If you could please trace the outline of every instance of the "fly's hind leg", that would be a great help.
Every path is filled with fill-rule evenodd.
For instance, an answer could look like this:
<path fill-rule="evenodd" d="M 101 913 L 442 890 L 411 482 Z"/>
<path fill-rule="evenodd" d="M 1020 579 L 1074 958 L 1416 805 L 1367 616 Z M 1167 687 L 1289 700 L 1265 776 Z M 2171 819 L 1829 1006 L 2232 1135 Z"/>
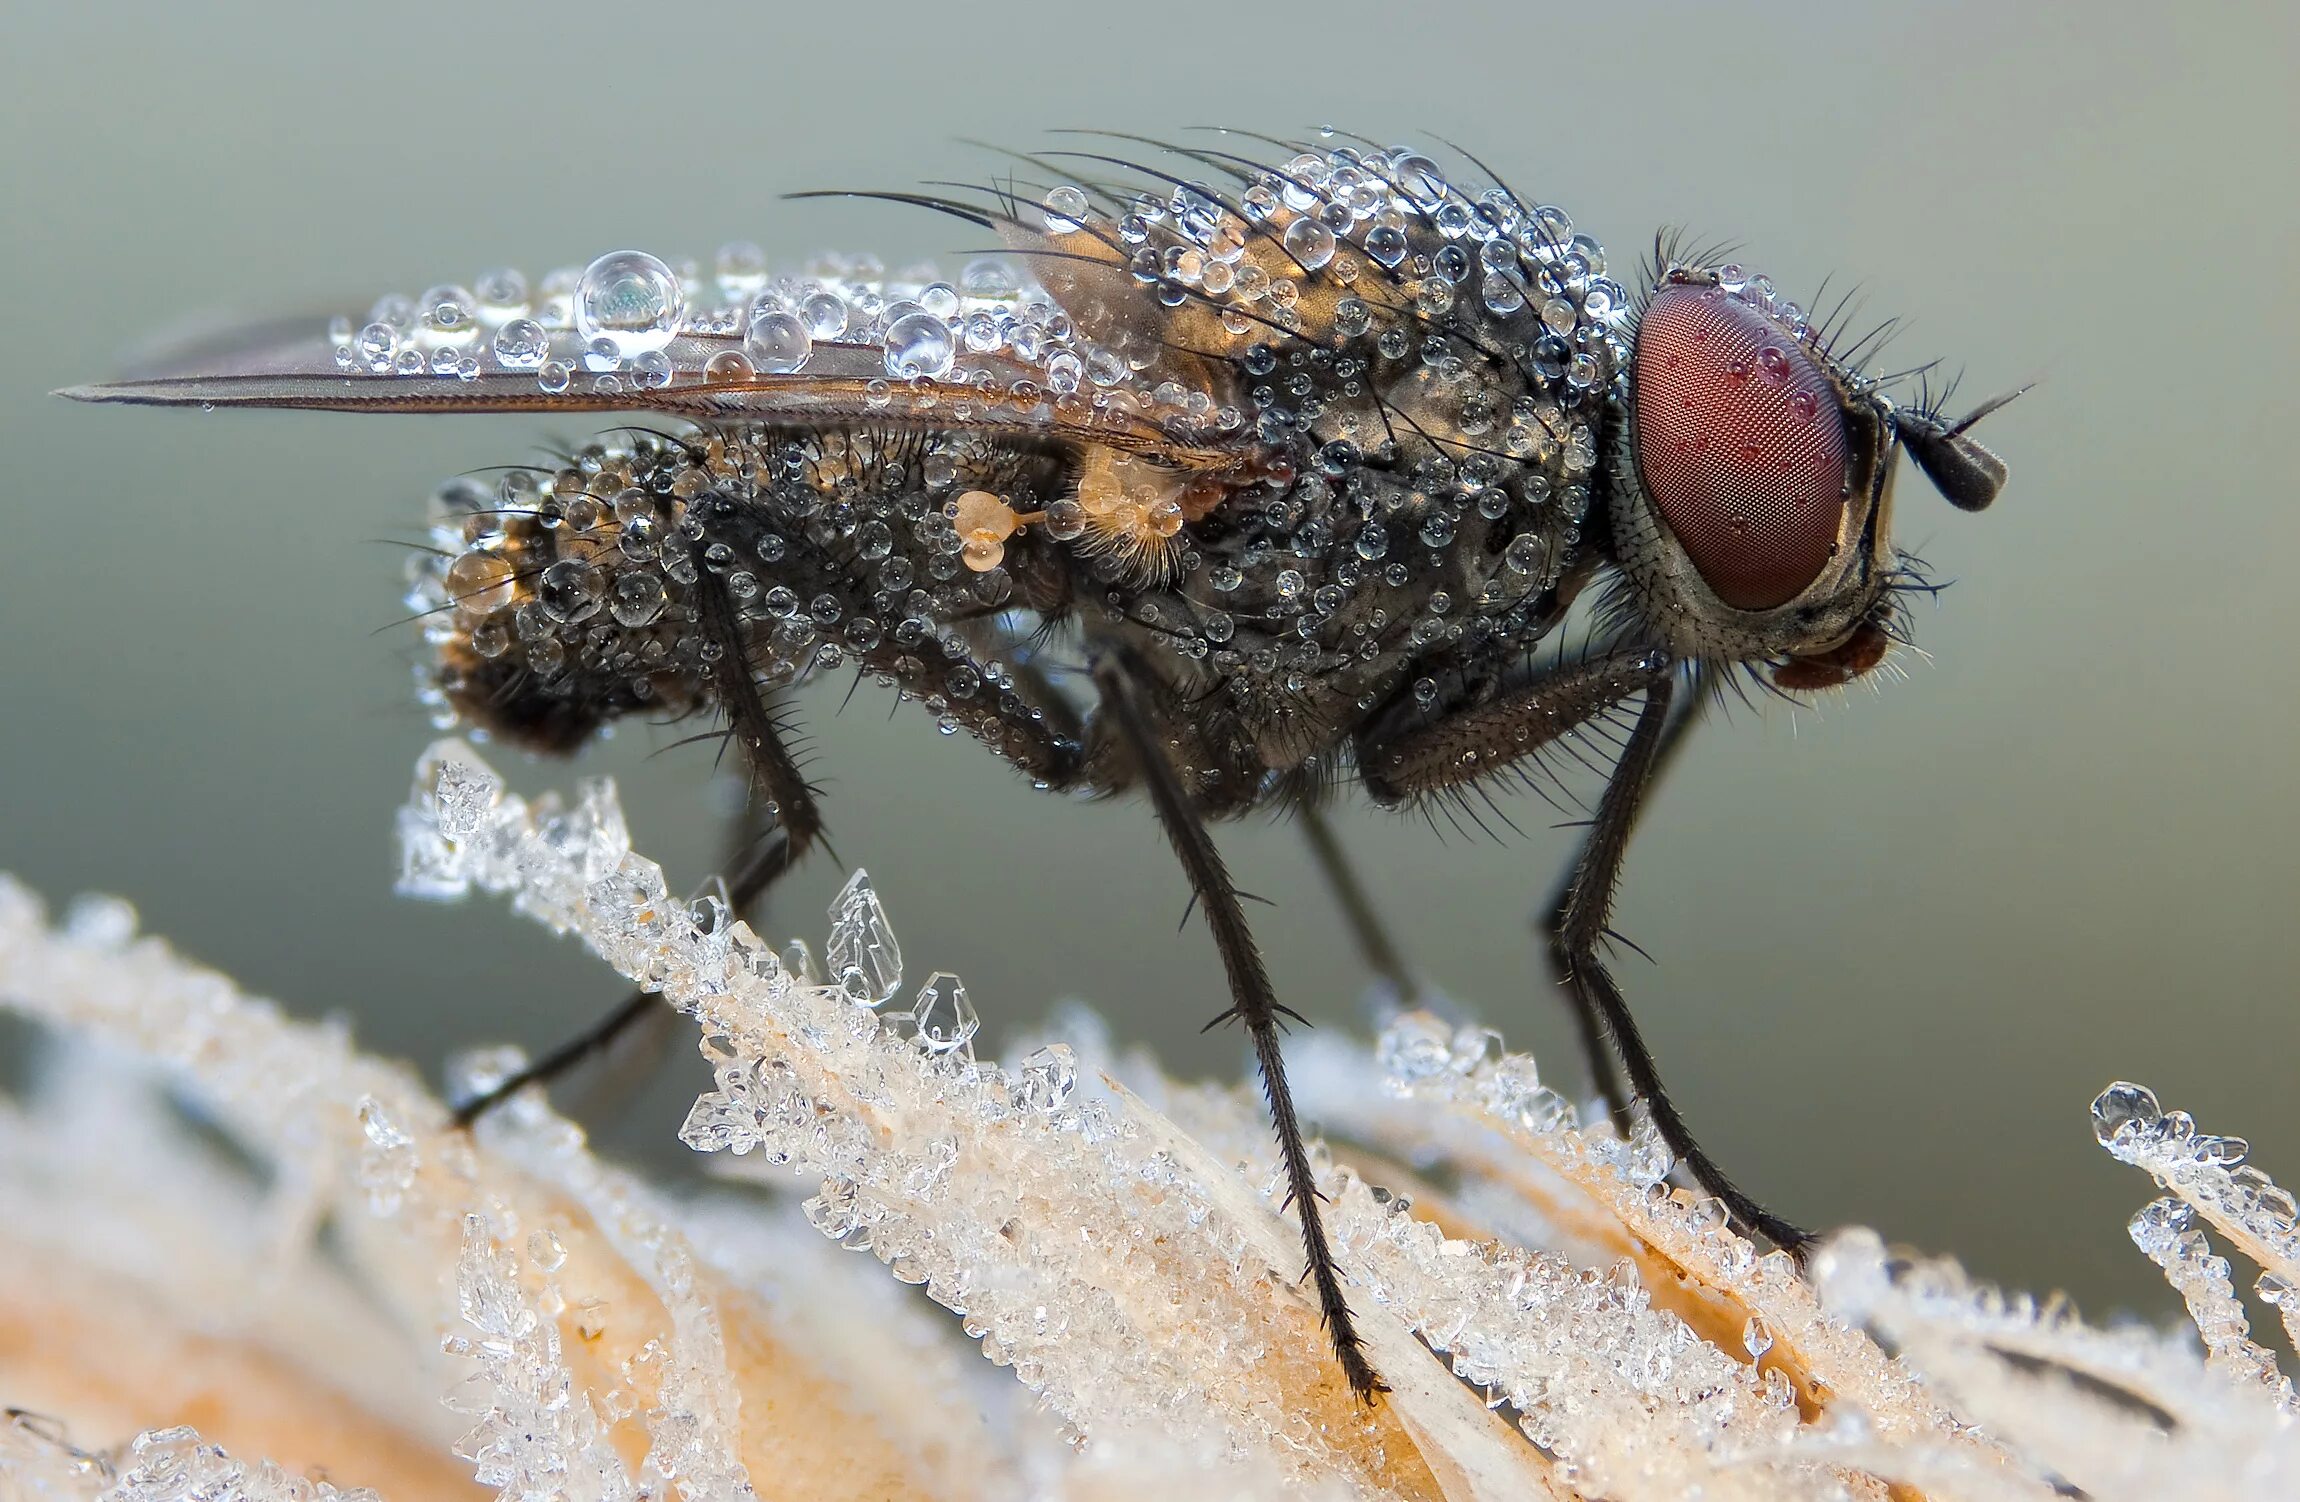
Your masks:
<path fill-rule="evenodd" d="M 1741 1222 L 1782 1248 L 1801 1253 L 1814 1240 L 1809 1232 L 1760 1205 L 1730 1180 L 1700 1145 L 1664 1088 L 1658 1066 L 1600 952 L 1630 835 L 1651 783 L 1674 740 L 1671 715 L 1678 664 L 1657 650 L 1631 649 L 1562 662 L 1519 686 L 1398 735 L 1363 740 L 1358 749 L 1361 775 L 1377 800 L 1394 803 L 1464 785 L 1497 771 L 1636 699 L 1642 701 L 1636 722 L 1612 772 L 1555 909 L 1551 932 L 1553 960 L 1578 1011 L 1612 1044 L 1638 1098 L 1643 1101 L 1662 1139 L 1695 1180 Z"/>
<path fill-rule="evenodd" d="M 458 1105 L 453 1114 L 455 1124 L 466 1127 L 527 1087 L 551 1084 L 594 1056 L 603 1054 L 656 1014 L 657 992 L 636 989 L 619 1004 L 583 1030 L 477 1096 Z M 791 842 L 784 832 L 776 829 L 760 839 L 746 841 L 747 851 L 723 876 L 729 915 L 746 918 L 776 879 L 792 865 Z"/>
<path fill-rule="evenodd" d="M 821 838 L 823 826 L 816 790 L 808 783 L 784 741 L 773 709 L 753 677 L 737 608 L 716 573 L 698 569 L 700 626 L 720 648 L 712 667 L 714 694 L 753 782 L 752 814 L 770 822 L 764 840 L 744 841 L 748 848 L 725 875 L 729 912 L 736 917 L 746 916 L 774 883 Z M 650 1015 L 655 993 L 638 989 L 591 1026 L 456 1109 L 453 1120 L 465 1127 L 530 1085 L 548 1085 L 588 1059 L 608 1049 Z"/>

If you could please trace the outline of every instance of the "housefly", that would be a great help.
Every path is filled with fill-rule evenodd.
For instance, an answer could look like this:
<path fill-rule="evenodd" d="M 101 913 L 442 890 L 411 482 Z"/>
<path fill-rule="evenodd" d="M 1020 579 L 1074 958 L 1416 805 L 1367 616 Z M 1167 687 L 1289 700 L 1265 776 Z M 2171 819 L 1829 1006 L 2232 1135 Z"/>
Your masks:
<path fill-rule="evenodd" d="M 1865 369 L 1876 352 L 1737 264 L 1661 241 L 1635 292 L 1560 208 L 1523 199 L 1481 166 L 1340 136 L 1307 145 L 1224 135 L 1200 149 L 1149 144 L 1018 158 L 1018 176 L 984 189 L 877 195 L 966 220 L 1000 245 L 950 281 L 853 257 L 772 275 L 754 246 L 728 246 L 709 272 L 625 250 L 530 284 L 514 271 L 380 301 L 365 320 L 208 350 L 128 381 L 68 393 L 91 401 L 363 411 L 645 414 L 556 463 L 448 485 L 416 591 L 431 651 L 428 696 L 444 715 L 528 749 L 568 754 L 618 717 L 713 716 L 741 755 L 768 836 L 728 877 L 738 911 L 823 839 L 822 801 L 789 751 L 788 691 L 843 666 L 883 680 L 1050 792 L 1145 795 L 1188 877 L 1257 1060 L 1316 1294 L 1337 1360 L 1361 1397 L 1378 1392 L 1334 1263 L 1278 1040 L 1287 1021 L 1210 828 L 1273 807 L 1302 816 L 1337 888 L 1356 894 L 1317 811 L 1352 787 L 1383 806 L 1464 798 L 1602 748 L 1611 767 L 1547 917 L 1548 959 L 1615 1110 L 1637 1099 L 1684 1168 L 1748 1228 L 1793 1251 L 1810 1238 L 1731 1183 L 1673 1107 L 1604 958 L 1608 913 L 1639 808 L 1707 704 L 1729 683 L 1797 698 L 1872 674 L 1906 636 L 1904 603 L 1925 581 L 1889 538 L 1893 477 L 1903 451 L 1955 507 L 1986 508 L 2007 472 L 1967 431 L 1995 402 L 1953 423 Z M 1369 959 L 1403 985 L 1403 967 L 1360 900 L 1348 904 Z M 563 1067 L 574 1049 L 543 1060 L 471 1108 Z M 1559 628 L 1579 601 L 1592 625 L 1575 646 Z M 643 1011 L 635 997 L 578 1048 Z"/>

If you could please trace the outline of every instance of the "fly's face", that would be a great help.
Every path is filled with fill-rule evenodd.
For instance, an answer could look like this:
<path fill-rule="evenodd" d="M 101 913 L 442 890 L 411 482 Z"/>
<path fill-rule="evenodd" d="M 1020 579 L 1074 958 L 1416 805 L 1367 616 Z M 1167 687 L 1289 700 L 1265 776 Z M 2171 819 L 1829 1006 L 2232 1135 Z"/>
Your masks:
<path fill-rule="evenodd" d="M 1893 585 L 1904 576 L 1890 539 L 1893 477 L 1903 446 L 1953 502 L 1968 510 L 1987 506 L 2003 478 L 2003 465 L 1963 432 L 1993 405 L 1950 428 L 1926 412 L 1896 409 L 1868 379 L 1835 358 L 1793 304 L 1775 301 L 1764 278 L 1749 279 L 1735 266 L 1666 266 L 1635 330 L 1625 431 L 1616 445 L 1611 507 L 1616 546 L 1633 610 L 1665 645 L 1685 657 L 1737 663 L 1771 663 L 1774 683 L 1791 690 L 1844 684 L 1881 663 L 1892 641 Z"/>

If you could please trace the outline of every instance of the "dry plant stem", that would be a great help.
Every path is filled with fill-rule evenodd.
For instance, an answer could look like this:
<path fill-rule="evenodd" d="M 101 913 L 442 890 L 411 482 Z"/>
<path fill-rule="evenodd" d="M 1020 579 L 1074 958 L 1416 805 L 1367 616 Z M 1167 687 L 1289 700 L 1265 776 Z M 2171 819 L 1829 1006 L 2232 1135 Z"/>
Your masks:
<path fill-rule="evenodd" d="M 0 1483 L 69 1502 L 158 1502 L 191 1494 L 311 1502 L 314 1488 L 259 1456 L 400 1496 L 453 1496 L 471 1475 L 508 1498 L 1003 1496 L 1052 1487 L 1074 1500 L 1288 1492 L 1322 1498 L 2041 1502 L 2077 1488 L 2096 1502 L 2202 1497 L 2281 1502 L 2300 1491 L 2291 1393 L 2184 1204 L 2205 1200 L 2275 1258 L 2295 1235 L 2283 1190 L 2137 1087 L 2113 1086 L 2094 1110 L 2103 1141 L 2181 1195 L 2147 1207 L 2132 1233 L 2188 1299 L 2203 1334 L 2094 1329 L 1848 1231 L 1823 1245 L 1808 1281 L 1681 1190 L 1651 1139 L 1589 1129 L 1487 1030 L 1406 1013 L 1371 1057 L 1324 1037 L 1292 1057 L 1303 1108 L 1367 1145 L 1355 1171 L 1309 1157 L 1366 1347 L 1397 1389 L 1369 1413 L 1318 1340 L 1318 1301 L 1292 1277 L 1284 1165 L 1250 1091 L 1179 1085 L 1113 1056 L 1089 1019 L 1008 1067 L 970 1057 L 971 1013 L 939 975 L 909 1014 L 877 1011 L 900 985 L 900 956 L 866 880 L 850 883 L 834 916 L 831 987 L 788 974 L 749 930 L 670 899 L 658 869 L 630 853 L 609 788 L 529 808 L 457 748 L 440 751 L 403 826 L 411 887 L 490 890 L 587 943 L 700 1023 L 716 1078 L 681 1134 L 758 1184 L 814 1189 L 804 1214 L 734 1193 L 682 1204 L 594 1160 L 575 1129 L 528 1095 L 464 1135 L 406 1071 L 353 1053 L 339 1030 L 296 1023 L 132 934 L 132 919 L 100 902 L 53 931 L 26 893 L 0 878 L 0 999 L 68 1034 L 159 1060 L 271 1182 L 170 1125 L 141 1069 L 117 1055 L 67 1066 L 21 1109 L 0 1107 L 0 1200 L 37 1209 L 0 1228 L 0 1401 L 50 1407 L 68 1426 L 0 1422 Z M 972 1357 L 878 1263 L 949 1307 L 1020 1388 Z M 1428 1169 L 1410 1214 L 1389 1161 Z M 203 1433 L 155 1428 L 123 1447 L 126 1426 L 193 1416 Z"/>

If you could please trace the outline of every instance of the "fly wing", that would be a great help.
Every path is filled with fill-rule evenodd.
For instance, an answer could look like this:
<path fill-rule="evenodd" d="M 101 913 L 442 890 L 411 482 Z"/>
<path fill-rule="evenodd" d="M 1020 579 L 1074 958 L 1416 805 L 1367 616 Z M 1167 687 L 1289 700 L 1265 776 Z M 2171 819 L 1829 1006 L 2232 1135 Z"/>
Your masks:
<path fill-rule="evenodd" d="M 1026 202 L 1019 180 L 945 194 L 874 194 L 949 214 L 1003 239 L 1005 259 L 974 264 L 953 285 L 922 269 L 889 277 L 871 260 L 825 261 L 801 276 L 706 275 L 627 251 L 544 278 L 531 298 L 517 277 L 485 279 L 488 297 L 449 286 L 378 301 L 366 321 L 265 328 L 181 347 L 110 383 L 65 391 L 72 399 L 139 404 L 403 412 L 658 413 L 694 421 L 997 432 L 1133 454 L 1191 478 L 1184 517 L 1207 515 L 1226 490 L 1286 481 L 1314 445 L 1471 455 L 1481 446 L 1454 437 L 1446 372 L 1469 359 L 1501 361 L 1448 298 L 1415 297 L 1400 260 L 1466 276 L 1468 257 L 1430 208 L 1450 193 L 1427 160 L 1409 155 L 1298 156 L 1281 170 L 1221 149 L 1171 152 L 1176 171 L 1103 153 L 1059 153 L 1083 175 Z M 1305 164 L 1352 178 L 1342 235 L 1306 210 L 1324 191 Z M 1365 379 L 1374 359 L 1433 371 L 1393 401 Z M 1281 392 L 1303 400 L 1302 423 L 1272 409 Z M 600 271 L 613 262 L 625 280 L 603 286 Z"/>
<path fill-rule="evenodd" d="M 860 421 L 1006 429 L 1054 429 L 1135 448 L 1164 442 L 1158 426 L 1121 414 L 1053 401 L 1029 377 L 1044 374 L 999 357 L 975 356 L 957 380 L 889 379 L 883 344 L 832 342 L 814 345 L 800 371 L 761 375 L 747 365 L 711 367 L 714 356 L 743 354 L 743 340 L 730 336 L 680 335 L 663 348 L 656 384 L 640 384 L 631 371 L 604 382 L 578 367 L 561 381 L 533 368 L 509 367 L 483 353 L 469 374 L 374 372 L 346 365 L 316 320 L 296 324 L 266 323 L 172 347 L 133 363 L 117 381 L 66 388 L 58 394 L 77 401 L 140 405 L 399 413 L 628 412 L 671 414 L 702 422 L 757 421 L 818 424 Z"/>
<path fill-rule="evenodd" d="M 131 361 L 119 379 L 60 391 L 74 401 L 139 405 L 414 413 L 663 413 L 703 423 L 857 424 L 1020 433 L 1157 454 L 1194 469 L 1234 458 L 1234 447 L 1183 409 L 1160 415 L 1132 389 L 1150 390 L 1136 370 L 1117 394 L 1086 380 L 1083 360 L 1068 351 L 1068 316 L 1044 287 L 1010 270 L 984 274 L 965 295 L 947 283 L 832 272 L 782 279 L 730 302 L 691 308 L 669 340 L 627 359 L 586 344 L 563 297 L 491 323 L 474 311 L 458 337 L 444 336 L 404 307 L 361 328 L 316 317 L 213 328 L 170 340 Z M 1211 372 L 1200 370 L 1189 390 L 1204 392 Z"/>

